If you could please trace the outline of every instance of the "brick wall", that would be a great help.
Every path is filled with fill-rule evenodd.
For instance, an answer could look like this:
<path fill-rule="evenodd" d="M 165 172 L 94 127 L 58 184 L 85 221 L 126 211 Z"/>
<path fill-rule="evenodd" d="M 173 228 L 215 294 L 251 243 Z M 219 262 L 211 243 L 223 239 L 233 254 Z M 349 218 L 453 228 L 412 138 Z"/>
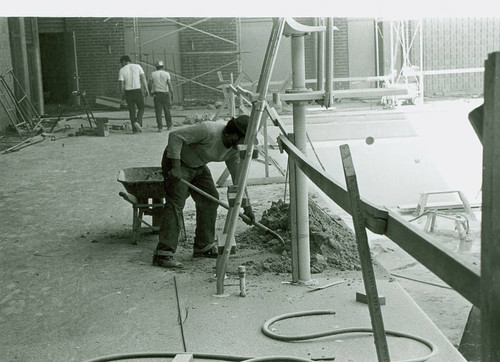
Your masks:
<path fill-rule="evenodd" d="M 196 28 L 215 35 L 219 38 L 188 28 L 180 33 L 180 43 L 182 76 L 200 83 L 207 85 L 208 87 L 191 82 L 187 82 L 183 84 L 184 101 L 191 101 L 204 100 L 208 102 L 223 98 L 221 93 L 214 89 L 219 83 L 217 71 L 221 71 L 224 78 L 229 80 L 231 72 L 235 78 L 239 72 L 236 52 L 238 47 L 237 45 L 220 39 L 221 38 L 227 39 L 233 42 L 237 42 L 237 23 L 235 18 L 210 18 L 210 19 L 196 25 Z M 182 22 L 186 24 L 190 24 L 202 19 L 199 18 L 182 18 Z M 216 51 L 222 51 L 235 52 L 234 54 L 209 54 Z M 208 52 L 201 55 L 200 52 Z"/>
<path fill-rule="evenodd" d="M 66 18 L 66 31 L 75 31 L 80 90 L 86 91 L 88 101 L 92 102 L 96 96 L 104 96 L 119 97 L 118 90 L 118 72 L 120 68 L 119 59 L 125 53 L 123 19 L 115 17 L 104 22 L 105 18 Z"/>
<path fill-rule="evenodd" d="M 500 18 L 453 18 L 435 19 L 424 19 L 423 25 L 424 63 L 424 70 L 432 70 L 455 69 L 483 67 L 489 52 L 500 50 Z M 425 94 L 429 96 L 435 95 L 472 94 L 483 94 L 483 73 L 465 73 L 461 74 L 429 75 L 425 77 Z"/>
<path fill-rule="evenodd" d="M 348 27 L 346 18 L 334 18 L 334 25 L 339 29 L 334 31 L 334 69 L 333 76 L 334 78 L 345 77 L 349 77 L 349 61 L 348 38 Z M 349 89 L 349 82 L 334 82 L 334 89 Z"/>
<path fill-rule="evenodd" d="M 9 37 L 8 22 L 7 18 L 3 17 L 0 17 L 0 49 L 3 49 L 0 53 L 0 73 L 4 73 L 12 67 Z M 0 132 L 4 132 L 9 125 L 10 124 L 10 120 L 5 112 L 4 113 L 3 107 L 0 107 Z"/>

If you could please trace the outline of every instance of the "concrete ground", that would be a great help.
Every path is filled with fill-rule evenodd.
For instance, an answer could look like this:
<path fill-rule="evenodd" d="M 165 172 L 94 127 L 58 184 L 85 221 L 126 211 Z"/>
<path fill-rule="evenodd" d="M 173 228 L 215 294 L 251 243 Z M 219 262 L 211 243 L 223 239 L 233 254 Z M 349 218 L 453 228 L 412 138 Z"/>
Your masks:
<path fill-rule="evenodd" d="M 355 301 L 355 292 L 363 290 L 361 272 L 326 271 L 314 276 L 317 286 L 340 280 L 344 283 L 320 291 L 310 292 L 309 286 L 289 286 L 290 275 L 269 273 L 247 276 L 247 298 L 238 297 L 237 266 L 244 260 L 262 257 L 252 250 L 245 250 L 230 259 L 226 289 L 228 298 L 215 298 L 214 260 L 191 260 L 189 243 L 180 246 L 179 256 L 186 268 L 178 272 L 151 267 L 151 257 L 158 237 L 146 234 L 137 246 L 130 243 L 131 207 L 117 195 L 124 187 L 116 181 L 119 170 L 130 167 L 158 166 L 168 133 L 157 133 L 151 111 L 147 110 L 143 134 L 132 134 L 126 130 L 111 130 L 109 137 L 84 136 L 68 138 L 84 121 L 72 120 L 64 132 L 55 133 L 55 138 L 0 157 L 1 176 L 2 240 L 0 244 L 0 285 L 1 361 L 83 361 L 105 355 L 143 351 L 183 351 L 251 356 L 285 355 L 311 359 L 346 361 L 374 361 L 376 356 L 372 337 L 365 335 L 339 335 L 306 342 L 285 343 L 267 338 L 261 332 L 262 323 L 280 314 L 307 310 L 326 309 L 336 311 L 332 316 L 304 318 L 277 323 L 273 328 L 279 333 L 292 335 L 317 332 L 333 328 L 370 327 L 368 307 Z M 363 105 L 339 104 L 336 110 L 321 112 L 312 109 L 308 127 L 315 149 L 328 171 L 340 181 L 337 145 L 350 144 L 362 196 L 368 200 L 388 207 L 417 202 L 419 192 L 454 187 L 463 188 L 472 203 L 480 187 L 476 171 L 479 151 L 464 116 L 478 101 L 456 100 L 450 104 L 433 104 L 387 111 Z M 409 282 L 391 277 L 387 272 L 402 266 L 412 276 L 412 261 L 387 240 L 370 235 L 371 243 L 383 264 L 376 267 L 379 291 L 388 299 L 382 311 L 386 328 L 422 337 L 435 343 L 439 352 L 431 361 L 462 361 L 449 338 L 424 311 L 422 293 L 436 296 L 426 304 L 440 305 L 432 313 L 447 313 L 451 304 L 458 305 L 462 321 L 466 320 L 469 305 L 450 292 L 421 283 Z M 426 355 L 430 350 L 413 340 L 388 337 L 392 360 L 405 360 Z M 251 197 L 258 216 L 283 194 L 283 185 L 250 186 Z M 124 124 L 125 112 L 95 114 L 109 117 L 112 124 Z M 194 224 L 193 202 L 188 202 L 186 213 L 187 230 Z M 251 177 L 262 177 L 262 163 L 253 163 Z M 223 172 L 223 165 L 211 165 L 215 178 Z M 175 122 L 180 123 L 186 114 L 200 111 L 176 112 Z M 272 151 L 272 156 L 284 166 L 285 156 Z M 179 323 L 179 309 L 183 319 L 184 342 Z M 418 275 L 424 282 L 429 280 L 429 272 Z M 369 135 L 376 141 L 370 146 L 364 141 Z M 219 213 L 218 227 L 224 222 L 224 212 Z M 406 292 L 406 288 L 415 292 L 417 302 Z M 238 231 L 247 227 L 239 221 Z"/>

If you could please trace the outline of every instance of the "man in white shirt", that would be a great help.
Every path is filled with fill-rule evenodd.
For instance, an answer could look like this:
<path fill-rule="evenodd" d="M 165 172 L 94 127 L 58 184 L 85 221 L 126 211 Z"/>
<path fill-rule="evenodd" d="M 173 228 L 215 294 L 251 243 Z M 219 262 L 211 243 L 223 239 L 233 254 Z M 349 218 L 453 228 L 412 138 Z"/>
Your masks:
<path fill-rule="evenodd" d="M 158 132 L 162 132 L 163 125 L 162 122 L 162 112 L 164 111 L 168 131 L 172 128 L 172 122 L 170 110 L 170 105 L 173 100 L 173 95 L 170 75 L 164 68 L 164 62 L 160 60 L 155 63 L 156 70 L 152 72 L 149 84 L 149 90 L 153 97 L 157 125 L 158 127 Z"/>
<path fill-rule="evenodd" d="M 130 120 L 132 125 L 132 130 L 134 133 L 138 132 L 142 132 L 142 119 L 145 106 L 143 97 L 148 95 L 148 89 L 147 82 L 144 71 L 140 65 L 131 63 L 131 58 L 127 55 L 125 55 L 120 58 L 121 69 L 119 71 L 119 78 L 118 76 L 120 94 L 126 101 L 128 107 Z"/>

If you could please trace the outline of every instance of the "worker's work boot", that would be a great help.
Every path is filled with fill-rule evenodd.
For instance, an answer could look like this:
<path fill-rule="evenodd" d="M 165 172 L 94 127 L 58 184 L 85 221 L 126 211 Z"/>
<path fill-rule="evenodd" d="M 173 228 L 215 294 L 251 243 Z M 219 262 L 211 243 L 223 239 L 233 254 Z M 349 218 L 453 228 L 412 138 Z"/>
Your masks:
<path fill-rule="evenodd" d="M 217 250 L 216 243 L 212 243 L 206 247 L 200 250 L 201 249 L 194 249 L 193 254 L 193 258 L 217 258 Z"/>
<path fill-rule="evenodd" d="M 176 261 L 171 253 L 159 250 L 155 250 L 155 252 L 153 256 L 153 261 L 152 265 L 161 267 L 166 268 L 181 268 L 184 266 L 178 261 Z"/>
<path fill-rule="evenodd" d="M 137 132 L 141 133 L 142 132 L 142 128 L 140 124 L 137 122 L 136 121 L 133 125 L 136 131 Z"/>

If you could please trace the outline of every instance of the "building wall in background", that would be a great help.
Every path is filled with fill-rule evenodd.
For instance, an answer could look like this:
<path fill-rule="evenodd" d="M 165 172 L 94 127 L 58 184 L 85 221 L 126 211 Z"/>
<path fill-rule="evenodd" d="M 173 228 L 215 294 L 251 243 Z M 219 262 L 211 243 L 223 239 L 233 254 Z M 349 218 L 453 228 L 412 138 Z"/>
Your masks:
<path fill-rule="evenodd" d="M 172 78 L 177 91 L 176 102 L 195 101 L 211 102 L 224 98 L 218 87 L 217 70 L 221 71 L 224 79 L 229 80 L 232 73 L 235 78 L 241 70 L 254 81 L 258 81 L 272 26 L 272 18 L 171 18 L 170 22 L 162 18 L 138 19 L 139 29 L 133 29 L 133 18 L 37 18 L 42 43 L 44 35 L 60 34 L 65 47 L 61 57 L 66 63 L 71 54 L 72 38 L 76 43 L 76 64 L 79 75 L 79 89 L 87 91 L 87 97 L 90 103 L 99 95 L 118 97 L 117 78 L 119 67 L 119 57 L 124 54 L 134 55 L 139 52 L 139 60 L 149 74 L 155 59 L 162 56 L 166 62 L 168 70 L 180 76 Z M 423 70 L 456 69 L 482 67 L 489 52 L 500 50 L 500 18 L 450 18 L 446 19 L 432 18 L 423 20 L 424 57 Z M 360 28 L 353 34 L 349 34 L 349 23 L 352 19 L 334 17 L 334 24 L 338 29 L 334 34 L 334 77 L 348 77 L 355 70 L 350 63 L 355 55 L 349 47 L 349 43 L 356 42 L 356 37 L 374 38 L 371 25 L 365 35 Z M 425 76 L 425 95 L 474 94 L 482 93 L 483 82 L 481 73 Z M 289 38 L 283 38 L 275 65 L 272 80 L 276 82 L 284 81 L 291 73 L 291 43 Z M 316 36 L 312 34 L 305 38 L 306 54 L 306 77 L 314 80 L 316 73 Z M 7 18 L 0 18 L 0 39 L 4 44 L 1 49 L 8 49 Z M 66 65 L 60 70 L 71 83 L 66 93 L 75 88 L 71 66 Z M 384 56 L 380 66 L 386 68 L 387 58 L 390 54 L 387 50 L 388 34 L 384 33 Z M 9 63 L 10 52 L 3 51 L 0 57 L 0 65 Z M 296 18 L 303 24 L 314 25 L 314 18 Z M 375 65 L 369 64 L 366 69 L 357 69 L 363 74 L 372 72 Z M 348 82 L 333 84 L 336 89 L 350 88 Z M 182 26 L 192 24 L 201 31 Z M 307 87 L 315 88 L 312 81 Z"/>
<path fill-rule="evenodd" d="M 12 66 L 9 36 L 8 20 L 4 17 L 0 17 L 0 49 L 3 49 L 0 53 L 0 74 L 2 74 L 9 70 Z M 0 107 L 0 132 L 4 132 L 10 124 L 10 120 L 2 107 Z"/>
<path fill-rule="evenodd" d="M 120 68 L 119 58 L 123 55 L 125 50 L 124 43 L 124 36 L 123 19 L 119 18 L 66 18 L 66 30 L 70 32 L 74 31 L 75 35 L 80 90 L 84 90 L 93 96 L 105 95 L 118 97 L 118 72 Z"/>
<path fill-rule="evenodd" d="M 349 77 L 349 56 L 348 39 L 349 35 L 348 30 L 348 18 L 334 18 L 334 25 L 338 30 L 334 30 L 334 66 L 333 77 L 338 78 Z M 334 89 L 349 89 L 349 83 L 347 82 L 334 82 Z"/>
<path fill-rule="evenodd" d="M 241 22 L 242 33 L 241 37 L 242 61 L 242 69 L 252 80 L 257 81 L 259 77 L 267 46 L 272 27 L 272 18 L 243 18 Z M 334 77 L 347 77 L 349 70 L 347 39 L 347 22 L 345 18 L 334 18 L 334 24 L 339 30 L 334 32 Z M 281 41 L 271 80 L 278 83 L 273 88 L 280 88 L 279 83 L 285 81 L 291 74 L 291 42 L 290 38 L 283 37 Z M 309 81 L 306 87 L 316 89 L 317 56 L 317 34 L 310 34 L 305 37 L 305 57 L 306 77 Z M 302 24 L 311 26 L 315 24 L 314 18 L 297 18 L 296 20 Z M 334 83 L 336 89 L 348 87 L 348 83 Z"/>
<path fill-rule="evenodd" d="M 424 63 L 424 70 L 439 70 L 472 68 L 483 67 L 488 53 L 500 50 L 500 18 L 438 18 L 424 19 L 423 25 Z M 464 94 L 483 94 L 483 73 L 465 73 L 463 74 L 429 75 L 425 77 L 424 91 L 427 96 L 437 95 Z"/>
<path fill-rule="evenodd" d="M 272 18 L 241 18 L 241 49 L 242 53 L 241 57 L 242 69 L 250 79 L 244 79 L 244 82 L 252 81 L 257 82 L 259 78 L 273 24 Z M 279 84 L 287 79 L 291 74 L 291 42 L 289 38 L 283 37 L 280 42 L 280 46 L 278 51 L 275 65 L 273 71 L 271 81 L 277 83 L 270 88 L 280 88 Z"/>
<path fill-rule="evenodd" d="M 50 36 L 58 35 L 61 43 L 57 50 L 64 59 L 57 58 L 53 61 L 64 61 L 64 69 L 60 70 L 68 80 L 68 89 L 64 91 L 67 95 L 77 88 L 75 73 L 76 69 L 78 73 L 78 89 L 87 93 L 87 99 L 90 103 L 98 96 L 103 95 L 113 97 L 119 97 L 118 90 L 118 72 L 120 67 L 119 58 L 125 53 L 124 30 L 124 18 L 85 18 L 38 18 L 41 48 L 45 47 L 43 41 Z M 42 53 L 42 69 L 48 65 L 44 58 L 51 55 Z M 45 94 L 50 90 L 44 89 Z M 51 53 L 49 48 L 46 53 Z"/>
<path fill-rule="evenodd" d="M 235 78 L 240 73 L 238 58 L 239 44 L 238 33 L 238 18 L 211 18 L 196 25 L 200 31 L 188 28 L 180 32 L 180 43 L 182 76 L 193 81 L 186 81 L 183 85 L 184 102 L 203 100 L 212 102 L 223 98 L 222 93 L 217 87 L 219 83 L 217 71 L 221 72 L 224 79 L 229 80 L 232 72 Z M 185 24 L 190 24 L 203 20 L 199 18 L 186 18 L 179 19 Z M 203 85 L 198 84 L 194 82 L 202 83 Z"/>

